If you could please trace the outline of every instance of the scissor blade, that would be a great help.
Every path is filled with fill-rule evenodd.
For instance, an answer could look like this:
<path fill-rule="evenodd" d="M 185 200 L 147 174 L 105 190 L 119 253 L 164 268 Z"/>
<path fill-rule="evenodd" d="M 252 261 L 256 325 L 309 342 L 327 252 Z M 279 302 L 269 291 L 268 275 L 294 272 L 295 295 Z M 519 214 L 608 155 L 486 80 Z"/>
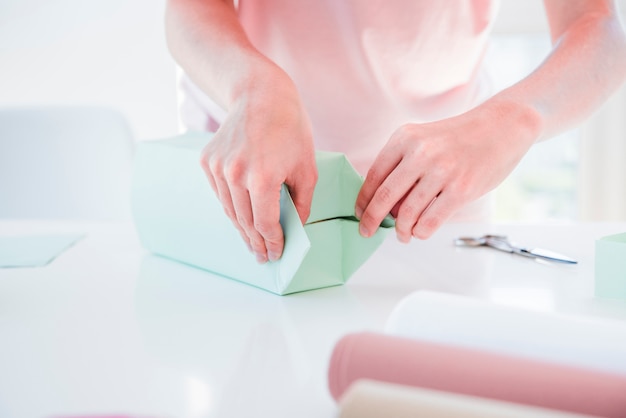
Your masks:
<path fill-rule="evenodd" d="M 519 254 L 557 262 L 572 264 L 577 264 L 577 261 L 569 257 L 554 252 L 549 250 L 538 248 L 529 249 L 523 248 L 519 248 Z"/>

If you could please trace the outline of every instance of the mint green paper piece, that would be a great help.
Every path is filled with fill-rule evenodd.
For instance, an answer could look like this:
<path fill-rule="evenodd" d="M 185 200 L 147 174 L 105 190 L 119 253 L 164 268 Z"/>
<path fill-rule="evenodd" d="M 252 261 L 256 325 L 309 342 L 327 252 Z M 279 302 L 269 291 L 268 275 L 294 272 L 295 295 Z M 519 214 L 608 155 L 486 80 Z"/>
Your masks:
<path fill-rule="evenodd" d="M 47 265 L 64 251 L 70 247 L 84 235 L 48 235 L 0 236 L 0 268 L 29 267 L 38 267 Z"/>
<path fill-rule="evenodd" d="M 595 296 L 600 297 L 626 299 L 626 233 L 621 233 L 604 237 L 596 241 L 595 252 Z"/>
<path fill-rule="evenodd" d="M 319 174 L 309 219 L 303 227 L 286 187 L 281 190 L 281 223 L 285 236 L 285 248 L 280 261 L 258 264 L 227 216 L 209 184 L 199 164 L 200 151 L 211 140 L 212 134 L 194 133 L 157 141 L 150 141 L 139 144 L 135 158 L 132 201 L 134 218 L 139 237 L 145 248 L 156 254 L 187 264 L 281 295 L 343 284 L 367 259 L 383 241 L 389 228 L 393 227 L 393 221 L 386 220 L 371 239 L 362 238 L 358 232 L 358 222 L 354 216 L 355 201 L 363 181 L 342 153 L 317 152 L 316 157 Z"/>

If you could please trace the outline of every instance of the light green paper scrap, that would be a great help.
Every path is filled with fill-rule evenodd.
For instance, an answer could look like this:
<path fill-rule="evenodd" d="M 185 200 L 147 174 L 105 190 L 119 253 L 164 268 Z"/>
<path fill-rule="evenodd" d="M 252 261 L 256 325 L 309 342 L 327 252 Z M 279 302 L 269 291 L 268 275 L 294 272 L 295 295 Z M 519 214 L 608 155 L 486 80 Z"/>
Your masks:
<path fill-rule="evenodd" d="M 621 233 L 604 237 L 596 241 L 595 252 L 595 296 L 600 297 L 626 299 L 626 233 Z"/>
<path fill-rule="evenodd" d="M 281 192 L 281 223 L 285 236 L 285 248 L 280 260 L 261 265 L 257 262 L 224 212 L 221 204 L 213 192 L 198 162 L 201 150 L 211 138 L 211 134 L 189 134 L 164 140 L 145 142 L 138 146 L 135 163 L 132 198 L 134 219 L 141 242 L 151 252 L 225 276 L 281 295 L 342 284 L 350 277 L 384 240 L 388 228 L 393 226 L 393 221 L 386 221 L 370 239 L 362 238 L 358 232 L 358 223 L 354 217 L 354 203 L 363 181 L 342 153 L 317 152 L 316 157 L 319 174 L 309 218 L 305 227 L 300 223 L 299 216 L 285 186 Z"/>
<path fill-rule="evenodd" d="M 0 236 L 0 268 L 27 267 L 38 267 L 47 265 L 53 260 L 83 237 L 83 235 L 72 234 L 74 235 L 32 235 Z"/>

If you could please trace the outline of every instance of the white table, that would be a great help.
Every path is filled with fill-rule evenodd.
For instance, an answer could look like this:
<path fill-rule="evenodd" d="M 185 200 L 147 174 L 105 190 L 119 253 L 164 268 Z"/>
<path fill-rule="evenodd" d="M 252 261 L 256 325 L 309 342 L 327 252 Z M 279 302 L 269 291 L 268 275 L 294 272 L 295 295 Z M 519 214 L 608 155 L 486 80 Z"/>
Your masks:
<path fill-rule="evenodd" d="M 427 289 L 466 294 L 504 304 L 528 308 L 626 320 L 626 301 L 593 298 L 594 240 L 602 236 L 626 231 L 626 223 L 560 225 L 448 224 L 429 240 L 402 245 L 391 235 L 376 254 L 343 286 L 281 297 L 194 268 L 151 255 L 142 250 L 131 225 L 0 221 L 0 233 L 84 232 L 88 235 L 45 268 L 0 269 L 0 417 L 17 418 L 120 414 L 145 417 L 317 417 L 334 417 L 337 409 L 328 392 L 326 377 L 329 357 L 336 342 L 343 334 L 365 330 L 381 331 L 394 305 L 410 292 Z M 451 243 L 455 236 L 489 233 L 504 233 L 518 242 L 548 248 L 578 259 L 580 264 L 574 266 L 538 263 L 532 260 L 484 248 L 455 248 Z"/>

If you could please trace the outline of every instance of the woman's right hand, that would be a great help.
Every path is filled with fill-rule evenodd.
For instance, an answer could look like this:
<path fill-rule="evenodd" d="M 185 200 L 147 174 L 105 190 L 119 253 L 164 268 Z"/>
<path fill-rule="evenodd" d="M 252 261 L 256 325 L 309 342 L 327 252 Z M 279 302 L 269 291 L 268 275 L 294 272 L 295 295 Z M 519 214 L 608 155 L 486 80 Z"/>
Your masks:
<path fill-rule="evenodd" d="M 284 246 L 284 238 L 280 222 L 280 190 L 283 183 L 287 185 L 302 222 L 308 218 L 314 189 L 317 179 L 314 148 L 310 123 L 294 84 L 282 70 L 278 70 L 278 74 L 254 78 L 251 82 L 252 88 L 242 89 L 231 107 L 226 119 L 202 153 L 201 164 L 212 187 L 222 204 L 226 213 L 240 233 L 260 263 L 280 259 Z"/>

